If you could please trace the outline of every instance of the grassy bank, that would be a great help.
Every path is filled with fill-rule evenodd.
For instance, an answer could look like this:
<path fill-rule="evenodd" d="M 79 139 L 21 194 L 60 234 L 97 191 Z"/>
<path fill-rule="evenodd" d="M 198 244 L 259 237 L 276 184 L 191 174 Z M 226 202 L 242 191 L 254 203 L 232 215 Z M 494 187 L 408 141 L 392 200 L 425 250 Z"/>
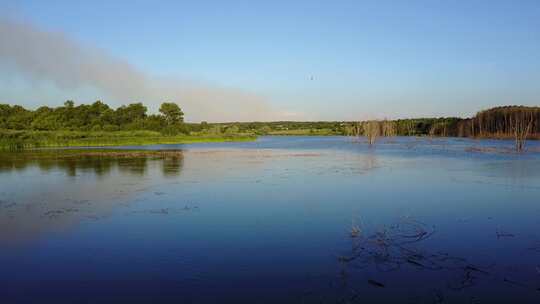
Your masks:
<path fill-rule="evenodd" d="M 0 150 L 21 150 L 51 147 L 84 147 L 107 146 L 145 145 L 160 144 L 177 144 L 240 141 L 251 141 L 257 138 L 249 134 L 215 134 L 173 135 L 169 136 L 153 131 L 132 131 L 98 132 L 66 131 L 24 131 L 0 130 Z"/>

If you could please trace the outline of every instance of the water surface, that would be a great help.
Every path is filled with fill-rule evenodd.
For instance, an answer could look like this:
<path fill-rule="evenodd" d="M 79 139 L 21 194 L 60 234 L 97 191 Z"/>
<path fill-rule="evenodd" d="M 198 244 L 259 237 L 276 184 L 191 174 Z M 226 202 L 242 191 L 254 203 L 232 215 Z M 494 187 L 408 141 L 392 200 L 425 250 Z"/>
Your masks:
<path fill-rule="evenodd" d="M 254 142 L 126 147 L 121 149 L 175 150 L 174 156 L 100 157 L 62 157 L 62 152 L 45 151 L 55 157 L 5 153 L 0 156 L 0 289 L 6 303 L 96 303 L 126 301 L 130 302 L 211 303 L 221 302 L 270 303 L 490 303 L 516 301 L 536 304 L 540 299 L 540 170 L 539 142 L 528 142 L 529 152 L 519 155 L 511 152 L 512 141 L 483 141 L 456 139 L 398 138 L 384 139 L 371 149 L 364 141 L 341 137 L 263 137 Z"/>

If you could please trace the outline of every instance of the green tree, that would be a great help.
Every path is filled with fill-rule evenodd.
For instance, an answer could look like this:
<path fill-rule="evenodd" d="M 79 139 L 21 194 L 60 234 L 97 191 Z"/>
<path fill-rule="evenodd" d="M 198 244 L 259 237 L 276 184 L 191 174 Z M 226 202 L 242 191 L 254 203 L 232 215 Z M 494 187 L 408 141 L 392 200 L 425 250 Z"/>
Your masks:
<path fill-rule="evenodd" d="M 126 106 L 122 106 L 118 108 L 115 112 L 115 116 L 117 124 L 124 127 L 128 128 L 127 124 L 128 125 L 146 119 L 146 114 L 147 108 L 141 103 L 134 103 Z"/>
<path fill-rule="evenodd" d="M 239 127 L 235 125 L 234 125 L 227 127 L 225 131 L 228 134 L 235 134 L 239 133 Z"/>
<path fill-rule="evenodd" d="M 171 125 L 183 122 L 183 116 L 184 114 L 179 106 L 175 103 L 169 102 L 164 102 L 166 103 L 162 103 L 161 108 L 160 106 L 159 112 L 164 115 L 167 122 L 167 124 Z"/>
<path fill-rule="evenodd" d="M 74 101 L 70 100 L 68 100 L 64 102 L 64 106 L 67 108 L 73 108 L 74 106 Z"/>

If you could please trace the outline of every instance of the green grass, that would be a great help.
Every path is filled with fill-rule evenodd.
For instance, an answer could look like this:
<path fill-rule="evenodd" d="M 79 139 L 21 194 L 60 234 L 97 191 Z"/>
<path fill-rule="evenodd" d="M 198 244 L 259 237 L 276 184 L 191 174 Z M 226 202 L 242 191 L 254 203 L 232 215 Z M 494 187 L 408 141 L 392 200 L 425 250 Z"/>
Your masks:
<path fill-rule="evenodd" d="M 24 131 L 0 130 L 0 150 L 23 150 L 50 147 L 85 147 L 108 146 L 116 146 L 166 144 L 180 144 L 214 142 L 245 141 L 251 141 L 257 138 L 249 134 L 219 134 L 175 135 L 167 136 L 158 132 L 148 131 L 132 131 L 98 132 L 64 131 Z"/>

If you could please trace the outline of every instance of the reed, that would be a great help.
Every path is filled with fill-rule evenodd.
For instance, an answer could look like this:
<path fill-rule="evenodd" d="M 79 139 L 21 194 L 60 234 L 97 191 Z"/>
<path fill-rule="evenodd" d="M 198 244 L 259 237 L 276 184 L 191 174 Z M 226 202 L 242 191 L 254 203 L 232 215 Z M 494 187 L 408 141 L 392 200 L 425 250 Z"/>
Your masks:
<path fill-rule="evenodd" d="M 158 132 L 148 131 L 129 131 L 107 132 L 58 131 L 19 131 L 5 130 L 0 132 L 0 150 L 18 151 L 23 150 L 54 147 L 85 147 L 108 146 L 132 146 L 162 144 L 181 144 L 211 142 L 244 141 L 256 140 L 256 136 L 251 135 L 233 134 L 199 135 L 175 135 L 167 136 Z"/>

